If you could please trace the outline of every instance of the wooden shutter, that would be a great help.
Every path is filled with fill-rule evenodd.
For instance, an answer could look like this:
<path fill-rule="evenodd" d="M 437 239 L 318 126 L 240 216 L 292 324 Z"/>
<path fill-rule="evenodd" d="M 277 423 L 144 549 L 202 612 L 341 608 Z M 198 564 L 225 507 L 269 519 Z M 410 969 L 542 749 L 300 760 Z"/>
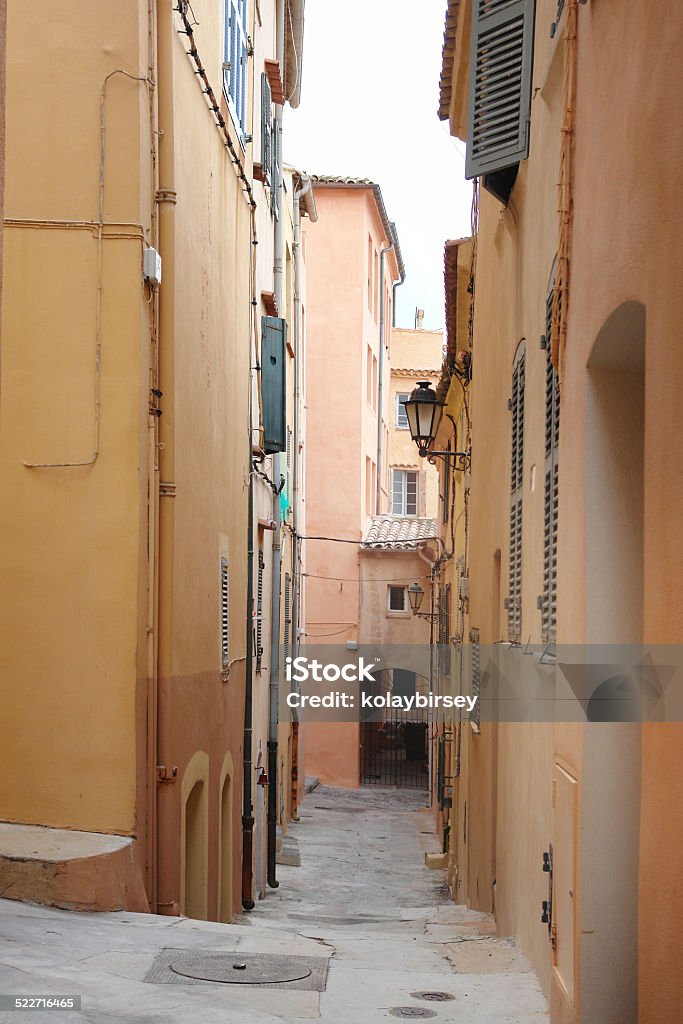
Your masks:
<path fill-rule="evenodd" d="M 286 451 L 286 402 L 285 379 L 286 357 L 286 322 L 282 317 L 262 317 L 261 346 L 261 374 L 264 439 L 263 443 L 264 451 L 269 454 Z"/>
<path fill-rule="evenodd" d="M 466 177 L 471 178 L 510 167 L 527 158 L 529 150 L 529 132 L 532 74 L 535 0 L 473 0 L 467 143 Z"/>
<path fill-rule="evenodd" d="M 524 463 L 524 400 L 525 378 L 525 348 L 523 342 L 518 348 L 513 368 L 511 407 L 512 416 L 510 529 L 509 540 L 509 586 L 507 603 L 508 615 L 508 635 L 510 641 L 517 642 L 521 641 L 522 617 L 522 537 L 523 515 Z"/>
<path fill-rule="evenodd" d="M 285 574 L 284 597 L 284 650 L 285 658 L 289 657 L 291 653 L 291 624 L 292 620 L 291 597 L 291 578 L 289 573 Z"/>
<path fill-rule="evenodd" d="M 546 302 L 546 358 L 545 417 L 545 473 L 544 496 L 544 590 L 542 600 L 542 640 L 549 643 L 556 641 L 557 605 L 557 555 L 559 498 L 558 487 L 558 457 L 560 400 L 559 375 L 553 363 L 550 341 L 552 322 L 553 295 L 556 283 L 556 270 L 554 266 L 549 283 Z"/>
<path fill-rule="evenodd" d="M 222 557 L 220 561 L 220 603 L 221 647 L 221 661 L 223 670 L 228 669 L 229 665 L 229 577 L 228 562 L 227 558 Z"/>
<path fill-rule="evenodd" d="M 272 93 L 267 74 L 263 72 L 261 76 L 261 153 L 262 171 L 265 183 L 269 184 L 271 180 L 272 162 Z"/>
<path fill-rule="evenodd" d="M 263 549 L 259 547 L 258 558 L 257 599 L 257 604 L 255 630 L 255 651 L 256 671 L 260 672 L 262 668 L 263 644 L 263 604 L 264 574 L 265 564 L 264 560 Z"/>
<path fill-rule="evenodd" d="M 480 702 L 481 680 L 481 665 L 480 636 L 478 628 L 470 631 L 471 655 L 471 696 L 477 698 L 470 714 L 470 722 L 478 728 L 480 724 Z"/>

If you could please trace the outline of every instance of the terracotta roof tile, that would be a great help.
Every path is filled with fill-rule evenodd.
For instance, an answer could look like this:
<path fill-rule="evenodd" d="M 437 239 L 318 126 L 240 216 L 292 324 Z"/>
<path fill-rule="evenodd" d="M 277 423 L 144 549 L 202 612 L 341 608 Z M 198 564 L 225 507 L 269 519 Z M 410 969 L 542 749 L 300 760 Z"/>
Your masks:
<path fill-rule="evenodd" d="M 364 531 L 360 547 L 367 549 L 406 550 L 415 550 L 424 543 L 437 538 L 437 529 L 436 520 L 432 518 L 399 516 L 385 514 L 371 517 Z"/>

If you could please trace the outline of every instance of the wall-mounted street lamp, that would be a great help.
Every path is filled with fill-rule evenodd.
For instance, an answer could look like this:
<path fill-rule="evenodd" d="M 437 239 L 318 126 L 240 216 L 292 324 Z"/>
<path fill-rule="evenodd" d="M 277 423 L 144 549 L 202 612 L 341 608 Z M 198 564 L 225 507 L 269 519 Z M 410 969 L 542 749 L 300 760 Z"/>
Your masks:
<path fill-rule="evenodd" d="M 412 613 L 415 617 L 422 618 L 429 620 L 434 620 L 438 618 L 438 613 L 422 612 L 420 610 L 424 595 L 424 591 L 422 587 L 419 583 L 415 582 L 408 587 L 408 593 L 409 601 Z"/>
<path fill-rule="evenodd" d="M 468 452 L 435 451 L 431 449 L 437 434 L 443 413 L 443 405 L 438 400 L 430 381 L 418 381 L 408 400 L 404 403 L 412 440 L 416 443 L 420 457 L 426 458 L 431 462 L 437 457 L 447 462 L 452 460 L 454 469 L 464 471 L 465 466 L 457 464 L 468 458 Z"/>

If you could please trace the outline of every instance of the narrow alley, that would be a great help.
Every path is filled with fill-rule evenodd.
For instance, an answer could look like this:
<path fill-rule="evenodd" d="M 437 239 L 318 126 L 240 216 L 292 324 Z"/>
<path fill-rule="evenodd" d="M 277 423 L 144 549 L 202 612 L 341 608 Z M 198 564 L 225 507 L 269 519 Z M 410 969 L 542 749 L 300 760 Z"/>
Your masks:
<path fill-rule="evenodd" d="M 17 993 L 47 991 L 82 995 L 82 1011 L 59 1014 L 64 1024 L 83 1020 L 95 1024 L 119 1021 L 253 1024 L 313 1019 L 340 1024 L 372 1024 L 395 1017 L 432 1019 L 460 1024 L 533 1024 L 548 1020 L 543 996 L 532 970 L 511 939 L 497 938 L 492 917 L 450 903 L 442 871 L 427 869 L 424 854 L 436 851 L 436 841 L 421 792 L 370 787 L 355 791 L 318 787 L 302 803 L 300 820 L 287 835 L 298 843 L 302 866 L 280 866 L 280 887 L 232 925 L 129 913 L 82 914 L 0 900 L 0 989 Z M 210 983 L 175 972 L 200 964 L 197 974 L 220 970 L 236 975 L 244 963 L 249 971 L 257 954 L 266 972 L 289 969 L 306 977 L 265 986 L 252 983 Z M 0 1013 L 0 1020 L 13 1021 L 12 1013 Z"/>

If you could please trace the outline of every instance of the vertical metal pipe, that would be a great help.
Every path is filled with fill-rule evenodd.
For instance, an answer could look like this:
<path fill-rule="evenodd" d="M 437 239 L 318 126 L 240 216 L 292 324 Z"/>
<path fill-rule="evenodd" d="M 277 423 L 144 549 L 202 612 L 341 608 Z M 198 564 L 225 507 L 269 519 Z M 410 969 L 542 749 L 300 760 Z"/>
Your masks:
<path fill-rule="evenodd" d="M 380 251 L 380 302 L 378 392 L 376 471 L 377 475 L 375 509 L 377 515 L 381 513 L 381 488 L 382 454 L 383 396 L 384 361 L 385 339 L 385 266 L 386 256 L 394 247 L 394 242 Z"/>
<path fill-rule="evenodd" d="M 268 758 L 267 866 L 267 881 L 271 888 L 277 888 L 276 869 L 277 782 L 279 672 L 281 577 L 281 503 L 279 495 L 275 493 L 273 512 L 274 521 L 272 559 L 271 647 L 270 664 Z M 278 195 L 277 209 L 278 213 L 274 227 L 274 258 L 273 262 L 274 294 L 278 310 L 282 312 L 283 244 L 283 218 L 282 125 L 283 105 L 275 104 L 275 129 L 277 136 L 276 151 L 279 156 L 276 179 L 272 184 Z M 285 33 L 285 0 L 278 0 L 276 15 L 277 43 L 277 56 L 281 71 L 284 77 Z M 279 453 L 273 457 L 273 472 L 275 480 L 279 482 L 281 457 Z"/>
<path fill-rule="evenodd" d="M 254 541 L 254 473 L 252 449 L 253 407 L 253 367 L 255 360 L 256 332 L 255 321 L 255 265 L 257 244 L 255 222 L 255 212 L 252 206 L 251 213 L 250 263 L 250 288 L 251 298 L 248 387 L 248 458 L 249 478 L 248 493 L 247 560 L 246 638 L 245 657 L 245 697 L 243 747 L 242 853 L 241 897 L 243 909 L 250 910 L 254 907 L 253 893 L 253 836 L 254 822 L 252 796 L 253 679 L 253 640 L 252 636 Z"/>
<path fill-rule="evenodd" d="M 173 668 L 172 659 L 174 571 L 175 485 L 175 365 L 175 179 L 173 46 L 175 41 L 173 0 L 158 0 L 157 9 L 158 122 L 159 126 L 159 188 L 157 192 L 159 247 L 163 263 L 164 284 L 159 293 L 159 388 L 163 394 L 163 416 L 159 425 L 159 550 L 158 567 L 157 744 L 159 763 L 168 761 L 168 736 L 165 728 L 168 724 L 170 692 Z M 160 790 L 155 778 L 155 798 L 157 802 L 157 882 L 156 904 L 159 912 L 179 914 L 179 879 L 169 880 L 166 859 L 169 852 L 164 844 L 164 828 L 169 826 L 172 815 L 172 802 L 178 797 L 174 787 L 168 785 Z"/>

